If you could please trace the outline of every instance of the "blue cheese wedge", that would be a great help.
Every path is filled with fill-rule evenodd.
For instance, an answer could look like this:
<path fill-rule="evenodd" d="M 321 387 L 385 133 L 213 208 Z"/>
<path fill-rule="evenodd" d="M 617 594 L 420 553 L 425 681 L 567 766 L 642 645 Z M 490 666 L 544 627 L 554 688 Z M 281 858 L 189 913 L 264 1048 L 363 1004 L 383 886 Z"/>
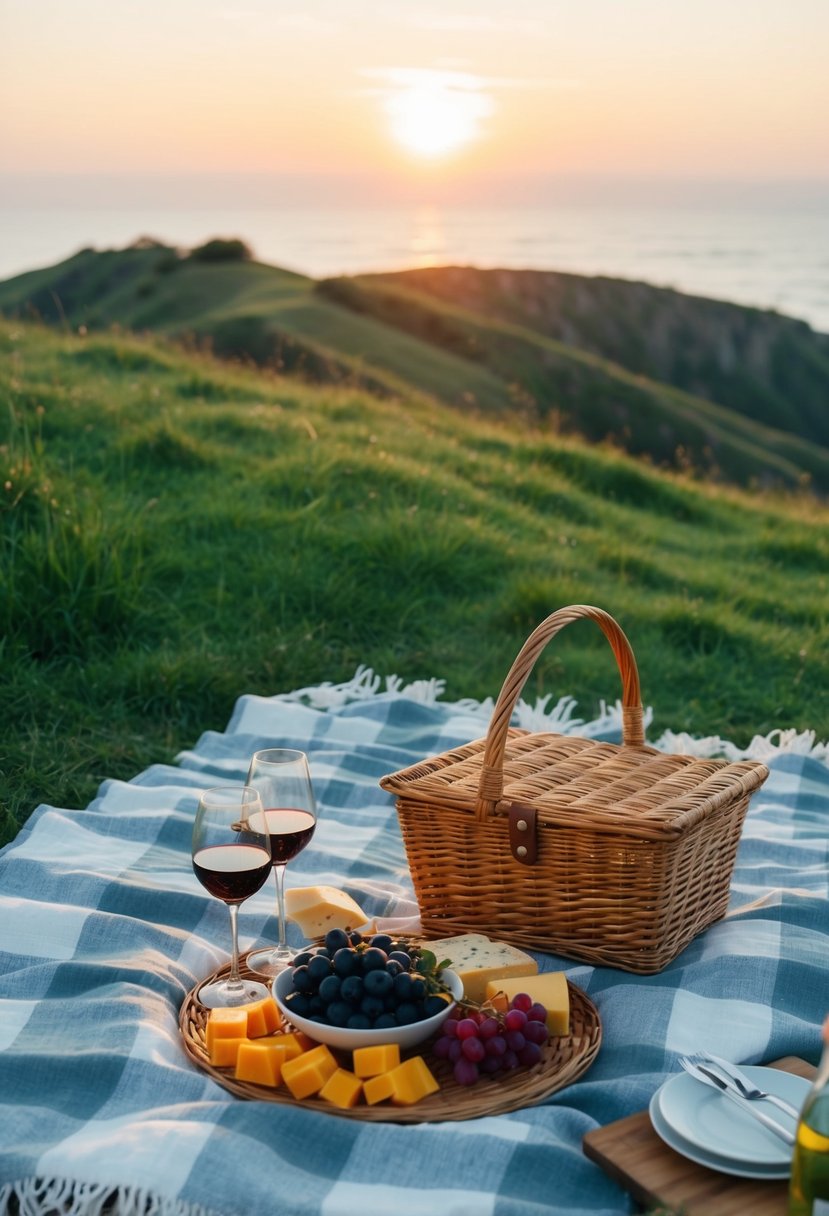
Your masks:
<path fill-rule="evenodd" d="M 451 968 L 462 980 L 464 987 L 464 995 L 472 1001 L 481 1002 L 485 1001 L 487 984 L 494 980 L 533 976 L 538 975 L 538 965 L 532 957 L 519 949 L 508 944 L 492 940 L 483 934 L 470 933 L 442 939 L 427 941 L 422 944 L 435 954 L 438 963 L 451 959 Z"/>

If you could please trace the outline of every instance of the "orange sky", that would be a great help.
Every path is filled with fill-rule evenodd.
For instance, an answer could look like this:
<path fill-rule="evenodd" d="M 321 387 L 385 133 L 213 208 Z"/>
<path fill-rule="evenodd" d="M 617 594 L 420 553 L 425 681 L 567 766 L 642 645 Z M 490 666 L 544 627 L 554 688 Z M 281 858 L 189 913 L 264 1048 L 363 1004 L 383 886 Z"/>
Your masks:
<path fill-rule="evenodd" d="M 829 3 L 825 0 L 512 0 L 511 4 L 400 0 L 0 0 L 0 172 L 167 172 L 366 173 L 395 184 L 471 180 L 476 175 L 579 174 L 788 178 L 829 176 Z"/>

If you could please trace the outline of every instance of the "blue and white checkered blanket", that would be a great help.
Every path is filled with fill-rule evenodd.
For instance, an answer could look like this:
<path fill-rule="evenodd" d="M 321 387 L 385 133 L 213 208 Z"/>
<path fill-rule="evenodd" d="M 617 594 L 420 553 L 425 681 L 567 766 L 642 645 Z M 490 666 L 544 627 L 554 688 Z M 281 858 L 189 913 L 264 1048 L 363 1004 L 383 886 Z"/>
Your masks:
<path fill-rule="evenodd" d="M 436 681 L 379 693 L 376 678 L 363 671 L 347 689 L 326 687 L 278 698 L 241 697 L 226 733 L 207 733 L 176 767 L 155 766 L 128 783 L 108 781 L 85 811 L 39 807 L 15 841 L 0 852 L 0 1213 L 126 1214 L 285 1213 L 310 1216 L 513 1216 L 627 1213 L 630 1201 L 580 1150 L 587 1131 L 643 1108 L 683 1051 L 704 1046 L 736 1061 L 758 1062 L 791 1053 L 817 1060 L 820 1023 L 829 1008 L 829 777 L 825 747 L 793 735 L 755 743 L 772 774 L 751 804 L 739 852 L 729 915 L 697 940 L 661 974 L 644 978 L 540 955 L 542 969 L 564 967 L 599 1007 L 604 1031 L 603 1050 L 585 1077 L 540 1105 L 509 1115 L 433 1125 L 374 1124 L 272 1103 L 237 1100 L 189 1062 L 180 1044 L 177 1010 L 195 982 L 227 958 L 227 909 L 204 892 L 193 875 L 189 850 L 193 813 L 200 788 L 244 777 L 251 752 L 271 744 L 307 750 L 321 813 L 313 843 L 288 867 L 288 884 L 329 883 L 347 888 L 370 914 L 403 916 L 416 911 L 392 801 L 377 785 L 382 775 L 485 733 L 488 706 L 436 701 Z M 242 948 L 275 936 L 271 884 L 240 910 Z M 551 711 L 523 709 L 524 724 L 597 735 L 613 729 L 612 710 L 599 723 L 578 723 L 567 700 Z M 673 751 L 716 746 L 672 737 L 658 741 Z"/>

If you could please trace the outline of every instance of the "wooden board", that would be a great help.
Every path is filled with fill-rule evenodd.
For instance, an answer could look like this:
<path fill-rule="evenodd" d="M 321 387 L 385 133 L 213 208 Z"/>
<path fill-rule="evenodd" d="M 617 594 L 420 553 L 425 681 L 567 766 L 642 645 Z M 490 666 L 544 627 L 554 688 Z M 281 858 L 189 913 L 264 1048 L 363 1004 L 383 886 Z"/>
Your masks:
<path fill-rule="evenodd" d="M 788 1182 L 746 1180 L 715 1171 L 690 1161 L 667 1146 L 654 1131 L 647 1110 L 590 1132 L 584 1138 L 583 1145 L 586 1156 L 597 1163 L 644 1208 L 660 1204 L 682 1211 L 686 1216 L 786 1216 Z M 815 1068 L 798 1057 L 786 1057 L 769 1065 L 811 1079 L 815 1076 Z"/>

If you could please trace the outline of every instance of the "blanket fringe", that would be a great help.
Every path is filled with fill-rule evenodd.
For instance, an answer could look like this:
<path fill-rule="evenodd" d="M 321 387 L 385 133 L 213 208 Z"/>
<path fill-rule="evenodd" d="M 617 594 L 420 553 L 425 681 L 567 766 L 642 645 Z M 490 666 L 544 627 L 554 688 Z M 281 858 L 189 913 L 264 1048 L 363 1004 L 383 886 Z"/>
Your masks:
<path fill-rule="evenodd" d="M 139 1187 L 119 1186 L 55 1178 L 27 1178 L 0 1186 L 0 1216 L 210 1216 L 208 1209 L 176 1199 L 163 1198 Z"/>
<path fill-rule="evenodd" d="M 749 759 L 766 762 L 782 754 L 802 755 L 829 764 L 829 742 L 817 742 L 815 730 L 774 729 L 765 736 L 755 736 L 745 749 L 717 736 L 696 739 L 686 733 L 667 730 L 652 744 L 657 750 L 706 758 L 723 757 L 732 762 Z M 350 680 L 338 684 L 327 682 L 275 696 L 275 700 L 299 702 L 320 710 L 330 709 L 388 694 L 405 697 L 424 705 L 433 706 L 439 704 L 445 690 L 445 680 L 435 678 L 405 682 L 396 675 L 381 677 L 370 668 L 360 665 Z M 531 731 L 552 731 L 563 734 L 579 734 L 591 738 L 622 733 L 622 706 L 619 700 L 611 705 L 601 701 L 599 717 L 589 722 L 575 715 L 577 701 L 572 696 L 563 696 L 549 709 L 551 697 L 549 693 L 532 704 L 520 699 L 512 719 L 515 725 Z M 494 707 L 494 698 L 482 700 L 463 699 L 453 703 L 453 709 L 488 722 Z M 644 722 L 646 730 L 653 722 L 653 709 L 645 707 Z"/>

